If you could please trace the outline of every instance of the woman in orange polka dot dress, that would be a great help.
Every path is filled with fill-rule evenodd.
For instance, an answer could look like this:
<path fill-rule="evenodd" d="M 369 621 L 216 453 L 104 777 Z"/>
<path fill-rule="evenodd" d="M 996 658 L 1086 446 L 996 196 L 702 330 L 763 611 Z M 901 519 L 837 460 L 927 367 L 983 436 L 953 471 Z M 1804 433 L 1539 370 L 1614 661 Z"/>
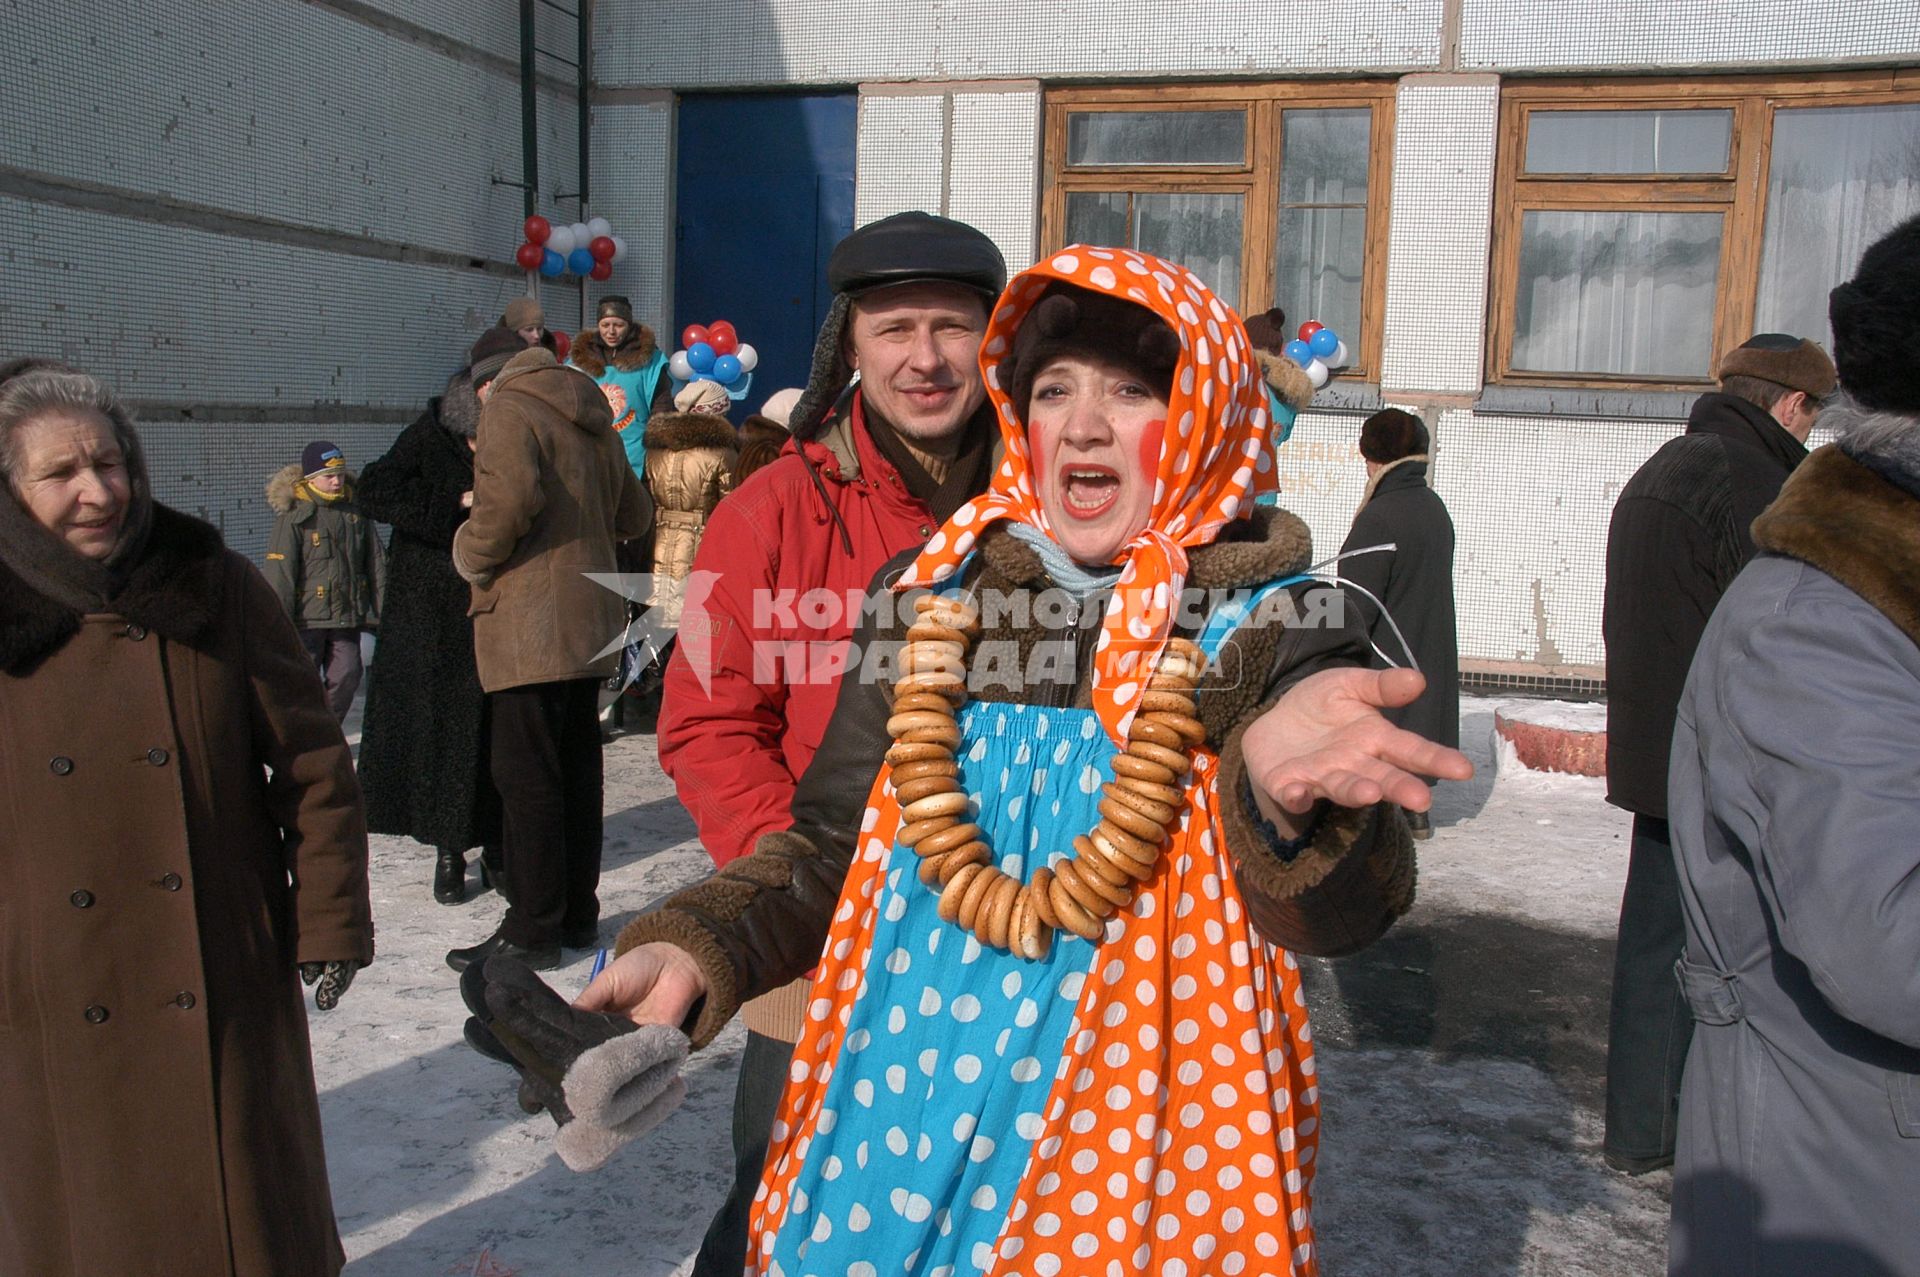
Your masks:
<path fill-rule="evenodd" d="M 1347 624 L 1338 595 L 1304 577 L 1311 546 L 1303 524 L 1254 500 L 1273 488 L 1268 399 L 1239 318 L 1182 267 L 1127 250 L 1072 247 L 1015 279 L 994 310 L 981 357 L 1006 448 L 992 487 L 889 573 L 904 606 L 861 627 L 855 650 L 899 653 L 888 679 L 847 675 L 828 741 L 796 798 L 793 829 L 627 928 L 617 958 L 580 1004 L 687 1026 L 702 1045 L 747 997 L 820 964 L 752 1222 L 752 1271 L 774 1274 L 1316 1273 L 1311 1204 L 1318 1121 L 1312 1037 L 1293 951 L 1345 953 L 1374 939 L 1412 900 L 1412 852 L 1401 817 L 1382 797 L 1425 803 L 1415 772 L 1460 776 L 1465 760 L 1385 725 L 1376 707 L 1418 694 L 1417 674 L 1369 675 L 1360 615 Z"/>

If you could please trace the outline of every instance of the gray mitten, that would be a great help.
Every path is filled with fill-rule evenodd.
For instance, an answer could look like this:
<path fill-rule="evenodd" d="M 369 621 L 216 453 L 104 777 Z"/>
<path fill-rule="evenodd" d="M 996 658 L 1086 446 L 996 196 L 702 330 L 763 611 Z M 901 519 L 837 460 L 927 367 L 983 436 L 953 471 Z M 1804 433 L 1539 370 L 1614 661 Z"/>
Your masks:
<path fill-rule="evenodd" d="M 577 1118 L 561 1126 L 555 1137 L 555 1150 L 569 1169 L 581 1173 L 597 1170 L 606 1163 L 619 1148 L 645 1134 L 671 1114 L 683 1101 L 686 1091 L 685 1080 L 676 1074 L 670 1077 L 651 1105 L 644 1108 L 624 1123 L 610 1129 Z"/>
<path fill-rule="evenodd" d="M 650 1024 L 581 1052 L 564 1074 L 563 1088 L 567 1104 L 574 1117 L 610 1131 L 625 1128 L 657 1109 L 657 1114 L 641 1128 L 648 1130 L 684 1099 L 684 1086 L 678 1075 L 690 1052 L 690 1041 L 678 1028 Z"/>

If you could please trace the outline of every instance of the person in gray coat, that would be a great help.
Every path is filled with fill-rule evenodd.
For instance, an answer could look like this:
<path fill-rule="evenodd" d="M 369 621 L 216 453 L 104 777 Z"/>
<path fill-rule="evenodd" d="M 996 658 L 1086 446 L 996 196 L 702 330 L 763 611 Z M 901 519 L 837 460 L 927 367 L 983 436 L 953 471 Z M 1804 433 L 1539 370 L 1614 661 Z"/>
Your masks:
<path fill-rule="evenodd" d="M 1920 371 L 1920 217 L 1869 248 L 1854 280 L 1835 289 L 1829 304 L 1842 391 L 1824 421 L 1839 439 L 1810 456 L 1752 527 L 1759 554 L 1724 595 L 1703 636 L 1681 701 L 1669 775 L 1669 816 L 1686 922 L 1686 948 L 1676 971 L 1696 1023 L 1681 1090 L 1668 1271 L 1687 1277 L 1862 1277 L 1920 1273 L 1920 941 Z"/>

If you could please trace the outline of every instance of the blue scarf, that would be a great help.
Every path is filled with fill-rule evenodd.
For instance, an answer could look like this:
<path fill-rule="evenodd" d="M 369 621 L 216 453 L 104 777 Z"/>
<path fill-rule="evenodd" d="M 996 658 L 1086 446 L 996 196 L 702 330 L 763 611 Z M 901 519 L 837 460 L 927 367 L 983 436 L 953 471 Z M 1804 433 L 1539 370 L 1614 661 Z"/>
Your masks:
<path fill-rule="evenodd" d="M 1011 536 L 1035 551 L 1051 581 L 1081 604 L 1096 591 L 1111 590 L 1123 569 L 1118 566 L 1107 566 L 1091 569 L 1077 562 L 1053 539 L 1036 528 L 1021 522 L 1009 520 L 1006 525 Z"/>

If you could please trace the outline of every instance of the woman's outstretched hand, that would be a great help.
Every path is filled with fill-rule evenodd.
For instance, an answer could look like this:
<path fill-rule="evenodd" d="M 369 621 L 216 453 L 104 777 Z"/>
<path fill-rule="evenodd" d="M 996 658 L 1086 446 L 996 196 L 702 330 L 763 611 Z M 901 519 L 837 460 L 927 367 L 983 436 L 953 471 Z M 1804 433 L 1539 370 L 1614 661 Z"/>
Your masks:
<path fill-rule="evenodd" d="M 689 954 L 671 943 L 642 944 L 609 963 L 572 1004 L 579 1009 L 626 1016 L 639 1025 L 660 1024 L 680 1029 L 695 1004 L 710 991 L 704 974 Z"/>
<path fill-rule="evenodd" d="M 1469 780 L 1475 770 L 1464 754 L 1392 725 L 1379 711 L 1409 704 L 1425 690 L 1425 678 L 1416 671 L 1343 668 L 1320 671 L 1298 682 L 1246 730 L 1243 740 L 1245 764 L 1264 813 L 1285 831 L 1297 835 L 1302 822 L 1296 821 L 1322 800 L 1344 807 L 1360 807 L 1387 800 L 1413 811 L 1425 811 L 1431 804 L 1430 789 L 1422 778 Z"/>

